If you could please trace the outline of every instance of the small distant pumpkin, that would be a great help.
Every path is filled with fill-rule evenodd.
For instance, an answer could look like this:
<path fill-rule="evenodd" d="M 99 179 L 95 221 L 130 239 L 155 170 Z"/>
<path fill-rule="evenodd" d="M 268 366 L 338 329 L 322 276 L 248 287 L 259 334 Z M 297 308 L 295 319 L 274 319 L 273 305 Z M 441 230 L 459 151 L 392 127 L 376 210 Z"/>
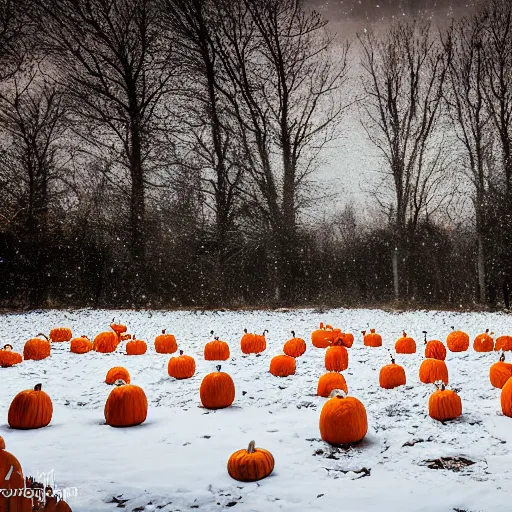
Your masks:
<path fill-rule="evenodd" d="M 158 353 L 167 354 L 171 354 L 177 352 L 178 348 L 175 336 L 171 334 L 167 334 L 165 329 L 163 329 L 161 334 L 156 337 L 154 343 L 155 351 Z"/>
<path fill-rule="evenodd" d="M 323 323 L 320 323 L 320 328 L 312 332 L 311 340 L 314 347 L 319 348 L 327 348 L 331 343 L 334 339 L 335 334 L 333 329 L 329 325 L 325 327 Z"/>
<path fill-rule="evenodd" d="M 443 343 L 439 340 L 433 340 L 427 341 L 427 331 L 423 331 L 424 335 L 425 351 L 425 358 L 432 359 L 436 359 L 444 361 L 446 358 L 446 348 Z"/>
<path fill-rule="evenodd" d="M 493 364 L 490 368 L 489 375 L 491 385 L 497 388 L 502 389 L 504 385 L 512 376 L 512 364 L 505 362 L 505 355 L 503 352 L 500 357 L 498 362 Z"/>
<path fill-rule="evenodd" d="M 83 354 L 89 352 L 93 349 L 93 344 L 87 336 L 83 336 L 76 338 L 72 339 L 70 345 L 70 352 L 78 354 Z"/>
<path fill-rule="evenodd" d="M 266 350 L 266 340 L 265 335 L 269 330 L 263 330 L 262 336 L 254 333 L 248 333 L 247 329 L 244 329 L 244 334 L 242 337 L 240 344 L 242 353 L 247 354 L 258 354 Z"/>
<path fill-rule="evenodd" d="M 354 335 L 351 333 L 342 333 L 341 339 L 342 337 L 342 342 L 343 346 L 348 347 L 346 348 L 351 348 L 354 342 Z"/>
<path fill-rule="evenodd" d="M 382 339 L 381 335 L 377 334 L 374 329 L 370 329 L 370 333 L 365 332 L 367 331 L 362 331 L 363 339 L 363 343 L 365 346 L 372 347 L 378 347 L 382 346 Z"/>
<path fill-rule="evenodd" d="M 270 363 L 270 368 L 269 370 L 272 375 L 279 377 L 286 377 L 295 374 L 296 368 L 296 363 L 295 358 L 287 355 L 279 355 L 274 357 L 273 357 Z"/>
<path fill-rule="evenodd" d="M 476 352 L 489 352 L 494 350 L 494 341 L 492 337 L 493 333 L 489 334 L 489 329 L 486 329 L 485 333 L 480 334 L 476 336 L 473 343 L 473 347 Z"/>
<path fill-rule="evenodd" d="M 168 375 L 177 379 L 187 379 L 193 377 L 195 373 L 196 368 L 196 364 L 194 359 L 190 356 L 184 354 L 183 350 L 180 350 L 180 356 L 170 358 L 168 365 Z"/>
<path fill-rule="evenodd" d="M 111 353 L 115 351 L 119 343 L 119 339 L 115 332 L 110 331 L 106 331 L 97 335 L 94 340 L 93 345 L 93 350 L 100 353 Z"/>
<path fill-rule="evenodd" d="M 223 361 L 228 360 L 230 356 L 230 352 L 229 345 L 225 342 L 219 339 L 219 337 L 214 337 L 214 340 L 207 343 L 204 348 L 204 360 Z M 214 331 L 211 331 L 210 335 L 214 335 Z"/>
<path fill-rule="evenodd" d="M 70 341 L 72 337 L 72 333 L 71 329 L 67 328 L 63 328 L 62 327 L 58 328 L 55 328 L 51 329 L 49 339 L 53 342 L 65 342 Z"/>
<path fill-rule="evenodd" d="M 114 367 L 109 369 L 106 375 L 105 381 L 107 385 L 112 385 L 118 380 L 123 380 L 126 384 L 130 384 L 131 378 L 130 380 L 130 375 L 127 369 L 123 367 Z"/>
<path fill-rule="evenodd" d="M 392 389 L 406 384 L 406 376 L 405 371 L 403 367 L 395 363 L 395 359 L 391 355 L 391 364 L 386 365 L 381 368 L 379 375 L 379 383 L 381 388 L 388 389 Z"/>
<path fill-rule="evenodd" d="M 233 479 L 244 482 L 252 482 L 260 480 L 270 475 L 274 468 L 275 462 L 271 453 L 264 449 L 255 447 L 255 442 L 251 441 L 247 449 L 238 450 L 231 455 L 228 461 L 227 466 L 228 473 Z"/>
<path fill-rule="evenodd" d="M 209 374 L 204 377 L 201 383 L 200 390 L 200 397 L 202 405 L 208 409 L 219 409 L 231 406 L 235 398 L 235 385 L 230 375 L 224 372 L 221 372 L 221 365 L 216 366 L 217 371 Z"/>
<path fill-rule="evenodd" d="M 499 351 L 511 351 L 512 349 L 512 336 L 501 336 L 496 339 L 496 345 L 494 350 Z"/>
<path fill-rule="evenodd" d="M 347 393 L 348 393 L 348 388 L 344 377 L 341 373 L 333 372 L 328 372 L 321 376 L 318 382 L 317 389 L 317 395 L 323 397 L 328 398 L 332 391 L 336 389 L 340 389 Z"/>
<path fill-rule="evenodd" d="M 398 339 L 395 345 L 395 350 L 397 354 L 412 354 L 416 352 L 416 343 L 413 338 L 407 336 L 407 334 L 404 330 L 402 337 Z"/>
<path fill-rule="evenodd" d="M 446 386 L 448 383 L 448 369 L 445 362 L 437 359 L 429 358 L 431 359 L 425 359 L 420 366 L 419 373 L 419 378 L 422 383 L 427 383 L 431 384 L 437 381 L 442 381 Z"/>
<path fill-rule="evenodd" d="M 284 344 L 283 351 L 286 355 L 296 358 L 301 356 L 305 353 L 306 349 L 306 344 L 304 339 L 295 337 L 295 332 L 291 331 L 293 338 L 289 340 Z"/>
<path fill-rule="evenodd" d="M 13 351 L 12 345 L 6 344 L 0 352 L 0 367 L 11 367 L 22 362 L 22 358 L 21 354 Z"/>
<path fill-rule="evenodd" d="M 118 322 L 115 322 L 115 319 L 113 319 L 111 325 L 110 323 L 110 328 L 114 331 L 117 336 L 119 340 L 121 340 L 122 334 L 126 332 L 127 330 L 127 326 Z"/>
<path fill-rule="evenodd" d="M 344 391 L 338 389 L 332 391 L 327 401 L 322 408 L 320 416 L 319 425 L 321 437 L 327 443 L 334 445 L 352 444 L 360 442 L 365 436 L 368 429 L 367 414 L 364 406 L 357 398 L 353 397 L 347 396 Z"/>
<path fill-rule="evenodd" d="M 42 336 L 44 339 L 38 337 L 32 338 L 27 341 L 24 346 L 24 350 L 23 357 L 26 360 L 41 360 L 46 358 L 50 356 L 51 348 L 50 342 L 48 338 L 43 334 L 39 334 L 36 336 Z"/>
<path fill-rule="evenodd" d="M 331 347 L 326 350 L 324 360 L 325 367 L 327 371 L 334 371 L 338 372 L 346 370 L 348 367 L 348 352 L 345 346 L 342 345 L 343 341 L 342 338 L 337 338 L 333 343 Z"/>
<path fill-rule="evenodd" d="M 8 423 L 11 428 L 27 430 L 45 427 L 51 422 L 53 411 L 53 406 L 50 398 L 42 389 L 42 384 L 37 384 L 34 389 L 22 391 L 16 395 L 11 403 L 8 413 Z"/>
<path fill-rule="evenodd" d="M 453 352 L 460 352 L 467 351 L 469 347 L 470 342 L 468 334 L 462 331 L 455 331 L 453 326 L 452 328 L 453 330 L 447 337 L 446 343 L 449 350 Z"/>
<path fill-rule="evenodd" d="M 146 395 L 144 391 L 141 387 L 126 383 L 123 379 L 119 379 L 114 382 L 115 387 L 108 396 L 104 410 L 105 419 L 107 424 L 113 427 L 129 427 L 138 425 L 144 422 L 147 417 L 148 404 Z"/>
<path fill-rule="evenodd" d="M 430 396 L 428 405 L 429 415 L 432 419 L 439 421 L 445 421 L 457 418 L 462 415 L 462 403 L 458 394 L 453 390 L 448 390 L 443 382 L 436 383 L 437 390 Z"/>
<path fill-rule="evenodd" d="M 147 349 L 147 345 L 145 341 L 137 339 L 134 334 L 131 341 L 126 344 L 126 355 L 142 355 L 146 353 Z"/>

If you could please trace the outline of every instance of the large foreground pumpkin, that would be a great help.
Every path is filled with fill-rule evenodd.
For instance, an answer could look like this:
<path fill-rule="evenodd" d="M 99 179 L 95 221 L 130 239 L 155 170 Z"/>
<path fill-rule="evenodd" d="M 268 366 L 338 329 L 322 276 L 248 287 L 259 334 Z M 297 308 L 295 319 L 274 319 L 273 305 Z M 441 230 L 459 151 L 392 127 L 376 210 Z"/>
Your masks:
<path fill-rule="evenodd" d="M 500 399 L 502 411 L 505 416 L 512 417 L 512 378 L 509 378 L 503 386 Z"/>
<path fill-rule="evenodd" d="M 273 471 L 275 462 L 271 453 L 264 449 L 255 447 L 255 442 L 251 441 L 247 449 L 238 450 L 231 455 L 228 461 L 227 467 L 229 475 L 236 480 L 244 482 L 252 482 L 260 480 L 270 475 Z"/>
<path fill-rule="evenodd" d="M 362 440 L 366 435 L 368 428 L 367 415 L 364 405 L 355 397 L 346 396 L 344 392 L 340 390 L 333 390 L 328 401 L 324 405 L 321 411 L 319 425 L 321 436 L 324 441 L 333 445 L 350 444 L 356 443 Z"/>
<path fill-rule="evenodd" d="M 53 411 L 53 406 L 50 398 L 42 389 L 41 384 L 37 384 L 34 389 L 22 391 L 15 396 L 10 406 L 8 413 L 8 423 L 11 428 L 24 430 L 41 428 L 46 426 L 51 422 Z"/>
<path fill-rule="evenodd" d="M 143 389 L 137 385 L 128 384 L 124 381 L 120 379 L 114 383 L 116 387 L 111 392 L 106 402 L 104 410 L 105 419 L 107 424 L 113 427 L 129 427 L 138 425 L 142 423 L 146 420 L 148 408 L 147 398 Z"/>

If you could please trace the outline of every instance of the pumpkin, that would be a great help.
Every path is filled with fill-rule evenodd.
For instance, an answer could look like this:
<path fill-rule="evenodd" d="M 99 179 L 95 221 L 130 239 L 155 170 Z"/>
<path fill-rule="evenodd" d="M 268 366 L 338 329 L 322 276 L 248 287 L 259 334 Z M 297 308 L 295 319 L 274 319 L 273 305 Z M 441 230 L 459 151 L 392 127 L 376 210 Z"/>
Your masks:
<path fill-rule="evenodd" d="M 11 403 L 8 413 L 8 423 L 11 428 L 18 429 L 35 429 L 45 427 L 51 422 L 53 410 L 52 402 L 50 398 L 42 389 L 42 384 L 37 384 L 33 390 L 26 390 L 21 392 L 16 395 Z"/>
<path fill-rule="evenodd" d="M 327 398 L 331 393 L 334 389 L 340 389 L 347 393 L 348 393 L 348 388 L 344 377 L 341 373 L 333 372 L 328 372 L 321 376 L 318 382 L 317 389 L 317 395 Z"/>
<path fill-rule="evenodd" d="M 512 336 L 501 336 L 496 339 L 496 343 L 495 350 L 497 351 L 501 350 L 502 351 L 511 351 L 512 349 Z"/>
<path fill-rule="evenodd" d="M 138 425 L 142 423 L 146 420 L 148 408 L 147 398 L 144 391 L 141 387 L 126 383 L 123 379 L 118 379 L 113 383 L 116 387 L 112 390 L 107 399 L 104 410 L 105 419 L 107 424 L 113 427 L 129 427 Z"/>
<path fill-rule="evenodd" d="M 395 350 L 397 354 L 412 354 L 416 352 L 416 344 L 413 338 L 407 336 L 406 332 L 404 330 L 402 337 L 398 339 L 395 345 Z"/>
<path fill-rule="evenodd" d="M 351 333 L 342 333 L 342 343 L 345 347 L 350 348 L 351 348 L 354 342 L 354 335 Z"/>
<path fill-rule="evenodd" d="M 273 357 L 270 363 L 270 368 L 269 370 L 272 375 L 279 377 L 286 377 L 295 374 L 296 368 L 296 363 L 295 358 L 287 355 L 279 355 L 274 357 Z"/>
<path fill-rule="evenodd" d="M 331 392 L 321 411 L 319 425 L 321 438 L 328 443 L 333 445 L 352 444 L 361 441 L 365 436 L 368 429 L 367 414 L 364 406 L 357 398 L 348 396 L 342 390 L 336 389 Z"/>
<path fill-rule="evenodd" d="M 462 414 L 462 403 L 460 397 L 455 391 L 446 389 L 445 383 L 436 383 L 437 390 L 430 396 L 428 406 L 430 417 L 438 421 L 445 421 L 457 418 Z"/>
<path fill-rule="evenodd" d="M 228 344 L 217 337 L 215 337 L 214 340 L 207 343 L 204 348 L 204 359 L 217 361 L 218 360 L 225 360 L 229 359 L 230 355 L 230 350 Z M 214 333 L 212 330 L 211 332 L 212 336 Z"/>
<path fill-rule="evenodd" d="M 122 334 L 126 332 L 128 330 L 127 329 L 126 325 L 120 323 L 116 323 L 114 318 L 111 324 L 110 323 L 110 328 L 115 332 L 119 340 L 120 339 L 121 339 Z"/>
<path fill-rule="evenodd" d="M 510 377 L 503 386 L 501 393 L 500 400 L 502 411 L 505 416 L 512 417 L 512 380 Z"/>
<path fill-rule="evenodd" d="M 259 353 L 263 352 L 266 348 L 266 343 L 265 334 L 269 330 L 265 330 L 262 335 L 259 335 L 247 332 L 247 329 L 244 329 L 244 335 L 243 335 L 240 343 L 241 349 L 244 354 Z"/>
<path fill-rule="evenodd" d="M 498 362 L 493 364 L 490 368 L 489 375 L 491 385 L 497 388 L 502 389 L 504 385 L 512 375 L 512 364 L 505 362 L 505 356 L 503 352 L 500 357 Z"/>
<path fill-rule="evenodd" d="M 461 331 L 457 331 L 453 330 L 447 337 L 446 343 L 450 351 L 455 352 L 462 352 L 468 350 L 470 341 L 468 336 L 465 332 Z M 454 329 L 454 327 L 451 328 Z"/>
<path fill-rule="evenodd" d="M 128 370 L 123 367 L 113 367 L 107 371 L 105 380 L 106 384 L 110 385 L 114 384 L 118 380 L 123 380 L 126 384 L 130 384 L 131 379 Z"/>
<path fill-rule="evenodd" d="M 70 341 L 72 337 L 72 333 L 70 329 L 68 328 L 53 328 L 55 329 L 51 329 L 49 339 L 53 342 L 65 342 Z"/>
<path fill-rule="evenodd" d="M 127 333 L 122 333 L 119 338 L 119 342 L 130 340 L 132 339 L 132 335 Z"/>
<path fill-rule="evenodd" d="M 147 349 L 147 345 L 145 341 L 136 339 L 134 334 L 132 340 L 126 344 L 126 355 L 142 355 L 146 353 Z"/>
<path fill-rule="evenodd" d="M 304 340 L 300 338 L 295 337 L 295 332 L 291 331 L 293 338 L 289 340 L 284 344 L 283 351 L 286 355 L 296 358 L 301 356 L 305 353 L 306 349 L 306 344 Z"/>
<path fill-rule="evenodd" d="M 12 345 L 6 344 L 2 350 L 0 350 L 0 367 L 9 367 L 13 366 L 22 362 L 22 355 L 12 350 Z"/>
<path fill-rule="evenodd" d="M 65 500 L 59 500 L 57 503 L 55 510 L 55 512 L 72 512 L 72 510 Z"/>
<path fill-rule="evenodd" d="M 427 332 L 423 331 L 425 335 L 425 358 L 436 359 L 444 361 L 446 357 L 446 348 L 443 343 L 439 340 L 431 340 L 427 342 L 426 336 Z"/>
<path fill-rule="evenodd" d="M 320 323 L 320 329 L 313 331 L 311 338 L 313 346 L 317 348 L 327 348 L 331 343 L 334 339 L 335 334 L 331 326 L 324 327 L 323 323 Z"/>
<path fill-rule="evenodd" d="M 195 374 L 196 366 L 195 360 L 190 356 L 183 354 L 183 350 L 180 350 L 180 355 L 177 357 L 173 357 L 169 359 L 168 366 L 168 375 L 177 379 L 186 379 L 190 378 Z"/>
<path fill-rule="evenodd" d="M 379 375 L 379 383 L 381 388 L 388 389 L 392 389 L 399 386 L 406 384 L 406 376 L 405 371 L 403 367 L 395 363 L 395 359 L 391 355 L 391 364 L 386 365 L 381 368 Z"/>
<path fill-rule="evenodd" d="M 93 343 L 89 340 L 87 336 L 80 336 L 82 337 L 72 339 L 70 345 L 70 352 L 78 354 L 83 354 L 88 352 L 93 349 Z"/>
<path fill-rule="evenodd" d="M 9 452 L 5 450 L 6 447 L 4 439 L 0 435 L 0 489 L 4 489 L 8 488 L 5 482 L 9 481 L 10 483 L 9 472 L 11 477 L 15 473 L 16 473 L 23 477 L 22 469 L 20 464 L 16 457 Z"/>
<path fill-rule="evenodd" d="M 329 347 L 325 353 L 324 361 L 325 367 L 327 371 L 335 371 L 337 372 L 342 371 L 348 368 L 348 352 L 346 348 L 341 344 L 343 339 L 339 338 L 333 343 L 333 346 Z"/>
<path fill-rule="evenodd" d="M 25 484 L 25 480 L 22 473 L 14 470 L 8 473 L 8 480 L 4 485 L 0 484 L 0 487 L 5 487 L 8 489 L 12 490 L 12 496 L 7 497 L 2 493 L 0 496 L 0 511 L 19 512 L 32 512 L 32 498 L 23 496 Z"/>
<path fill-rule="evenodd" d="M 24 348 L 23 358 L 26 360 L 41 360 L 46 358 L 50 356 L 51 348 L 50 342 L 47 337 L 43 334 L 39 334 L 36 336 L 43 336 L 45 339 L 38 338 L 34 338 L 30 339 L 25 343 Z"/>
<path fill-rule="evenodd" d="M 57 497 L 52 495 L 53 496 L 47 496 L 46 499 L 44 510 L 44 512 L 57 512 Z M 47 487 L 47 495 L 51 488 Z"/>
<path fill-rule="evenodd" d="M 155 352 L 165 354 L 170 354 L 175 353 L 178 349 L 176 339 L 174 335 L 170 334 L 166 334 L 166 330 L 164 329 L 161 334 L 156 337 L 154 342 Z"/>
<path fill-rule="evenodd" d="M 119 341 L 118 337 L 115 332 L 110 331 L 106 331 L 99 334 L 95 337 L 93 345 L 93 350 L 97 352 L 104 353 L 109 353 L 114 352 L 117 348 Z"/>
<path fill-rule="evenodd" d="M 494 347 L 494 341 L 491 335 L 489 335 L 489 329 L 486 329 L 485 333 L 480 334 L 476 336 L 474 340 L 473 347 L 476 352 L 488 352 L 493 351 Z"/>
<path fill-rule="evenodd" d="M 437 381 L 441 381 L 445 384 L 448 384 L 448 369 L 445 362 L 440 360 L 431 358 L 427 358 L 421 363 L 419 371 L 419 378 L 422 383 L 434 383 Z"/>
<path fill-rule="evenodd" d="M 382 346 L 382 338 L 380 334 L 375 333 L 375 329 L 370 329 L 370 333 L 367 334 L 366 331 L 362 331 L 363 338 L 363 342 L 365 346 L 374 347 L 378 347 Z"/>
<path fill-rule="evenodd" d="M 211 373 L 205 376 L 202 381 L 200 387 L 200 397 L 202 405 L 208 409 L 219 409 L 228 407 L 233 403 L 235 396 L 235 388 L 234 383 L 230 375 L 224 372 L 221 372 L 221 366 L 219 365 L 216 372 Z"/>
<path fill-rule="evenodd" d="M 251 441 L 247 449 L 238 450 L 232 454 L 228 460 L 227 467 L 228 473 L 234 479 L 243 482 L 252 482 L 260 480 L 270 475 L 273 471 L 275 462 L 271 453 L 265 449 L 255 448 L 255 442 Z"/>

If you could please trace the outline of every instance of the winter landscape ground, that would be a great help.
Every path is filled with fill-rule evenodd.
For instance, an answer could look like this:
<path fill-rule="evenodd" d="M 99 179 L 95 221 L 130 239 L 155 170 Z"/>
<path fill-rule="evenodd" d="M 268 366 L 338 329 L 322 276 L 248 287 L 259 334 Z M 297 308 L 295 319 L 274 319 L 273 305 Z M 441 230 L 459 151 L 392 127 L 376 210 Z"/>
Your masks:
<path fill-rule="evenodd" d="M 369 511 L 420 512 L 508 512 L 511 508 L 512 420 L 501 413 L 499 391 L 489 383 L 489 368 L 498 358 L 497 353 L 447 353 L 450 385 L 459 390 L 463 405 L 463 417 L 443 425 L 428 417 L 427 401 L 435 386 L 420 383 L 417 370 L 423 357 L 422 332 L 444 341 L 452 325 L 474 337 L 488 328 L 498 335 L 512 333 L 511 317 L 501 313 L 387 312 L 376 310 L 337 310 L 318 312 L 311 310 L 227 312 L 176 311 L 170 312 L 81 310 L 77 311 L 43 311 L 0 315 L 0 339 L 22 353 L 24 341 L 55 326 L 69 326 L 75 335 L 93 336 L 107 327 L 114 316 L 127 325 L 130 331 L 148 342 L 148 352 L 141 356 L 125 356 L 124 342 L 114 354 L 88 353 L 80 356 L 69 352 L 69 343 L 53 343 L 51 357 L 41 361 L 25 361 L 16 367 L 0 369 L 0 432 L 8 450 L 19 459 L 26 475 L 53 470 L 58 488 L 78 488 L 78 495 L 67 500 L 74 512 L 116 511 L 204 511 L 231 510 L 249 512 Z M 317 379 L 324 373 L 324 351 L 311 346 L 311 333 L 322 320 L 355 335 L 355 343 L 349 351 L 349 368 L 344 372 L 351 395 L 360 399 L 367 409 L 369 429 L 364 442 L 348 449 L 332 448 L 321 440 L 318 426 L 320 411 L 326 399 L 316 396 Z M 120 365 L 128 368 L 133 382 L 145 390 L 150 405 L 147 421 L 138 427 L 115 429 L 104 424 L 103 408 L 111 387 L 103 383 L 108 368 Z M 231 358 L 222 366 L 234 379 L 237 395 L 231 408 L 213 411 L 202 408 L 199 398 L 200 380 L 217 365 L 203 359 L 203 345 L 211 339 L 210 330 L 230 344 Z M 51 425 L 38 430 L 16 431 L 6 425 L 9 403 L 18 392 L 40 383 L 53 400 L 54 410 Z M 231 479 L 225 467 L 230 454 L 252 441 L 273 453 L 276 467 L 271 476 L 257 483 L 244 484 Z M 177 382 L 166 374 L 169 356 L 155 353 L 152 340 L 164 328 L 176 335 L 180 349 L 196 358 L 197 372 L 192 379 Z M 416 355 L 397 355 L 397 362 L 406 368 L 407 385 L 390 391 L 379 388 L 379 368 L 389 363 L 389 352 L 404 329 L 419 345 Z M 277 379 L 268 372 L 271 357 L 280 353 L 292 329 L 309 343 L 305 354 L 297 360 L 297 375 Z M 244 328 L 256 333 L 268 328 L 267 349 L 261 356 L 243 356 L 239 344 Z M 458 471 L 430 468 L 427 461 L 445 457 L 463 457 L 475 463 Z M 363 347 L 360 331 L 374 326 L 385 340 L 382 348 Z"/>

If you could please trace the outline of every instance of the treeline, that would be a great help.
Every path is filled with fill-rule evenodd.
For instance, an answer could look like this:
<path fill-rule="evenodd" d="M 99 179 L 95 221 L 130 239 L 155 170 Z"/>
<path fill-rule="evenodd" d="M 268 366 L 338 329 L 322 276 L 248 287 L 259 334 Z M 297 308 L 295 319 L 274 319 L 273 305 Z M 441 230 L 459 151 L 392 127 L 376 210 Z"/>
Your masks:
<path fill-rule="evenodd" d="M 385 32 L 364 31 L 351 45 L 329 31 L 328 22 L 297 0 L 0 0 L 0 307 L 122 307 L 346 305 L 378 305 L 396 301 L 409 306 L 507 306 L 512 267 L 512 5 L 506 0 L 486 1 L 476 12 L 441 31 L 428 22 L 410 19 L 391 24 Z M 318 186 L 319 158 L 334 140 L 342 144 L 347 116 L 359 116 L 370 142 L 382 156 L 378 163 L 381 179 L 367 200 L 379 208 L 374 217 L 364 219 L 350 205 L 320 221 L 306 222 L 304 214 L 316 205 L 325 207 L 332 198 Z M 349 168 L 339 179 L 350 181 Z"/>

